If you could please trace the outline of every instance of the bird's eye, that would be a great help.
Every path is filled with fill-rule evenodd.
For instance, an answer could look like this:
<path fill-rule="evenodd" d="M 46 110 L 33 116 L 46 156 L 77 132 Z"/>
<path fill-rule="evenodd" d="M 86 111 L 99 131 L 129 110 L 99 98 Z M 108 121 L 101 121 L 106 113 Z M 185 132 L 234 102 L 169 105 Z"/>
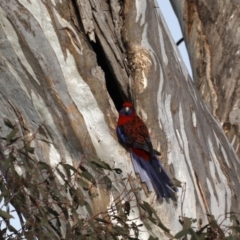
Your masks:
<path fill-rule="evenodd" d="M 129 107 L 125 107 L 125 112 L 128 113 L 129 111 Z"/>

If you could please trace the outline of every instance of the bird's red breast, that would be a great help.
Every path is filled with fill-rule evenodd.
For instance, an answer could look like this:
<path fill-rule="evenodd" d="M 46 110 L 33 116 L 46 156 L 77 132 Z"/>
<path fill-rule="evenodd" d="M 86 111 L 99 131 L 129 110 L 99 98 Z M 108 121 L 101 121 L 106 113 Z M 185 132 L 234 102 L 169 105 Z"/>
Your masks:
<path fill-rule="evenodd" d="M 132 121 L 134 118 L 133 116 L 125 116 L 121 114 L 119 114 L 118 123 L 117 121 L 117 126 L 121 126 L 126 124 Z"/>

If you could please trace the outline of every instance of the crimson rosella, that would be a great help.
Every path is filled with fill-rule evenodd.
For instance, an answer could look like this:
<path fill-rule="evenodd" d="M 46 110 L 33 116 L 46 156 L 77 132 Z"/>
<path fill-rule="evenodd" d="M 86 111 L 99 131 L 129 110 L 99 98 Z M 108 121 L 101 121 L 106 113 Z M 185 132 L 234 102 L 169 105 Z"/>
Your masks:
<path fill-rule="evenodd" d="M 122 108 L 119 113 L 119 117 L 117 125 L 117 133 L 121 141 L 126 144 L 130 149 L 132 161 L 134 168 L 135 172 L 139 174 L 142 182 L 145 182 L 147 186 L 149 191 L 151 191 L 153 186 L 159 198 L 171 198 L 172 192 L 177 190 L 170 178 L 160 163 L 156 155 L 161 155 L 157 151 L 153 149 L 151 139 L 147 128 L 143 121 L 139 117 L 135 112 L 133 105 L 129 102 L 125 102 Z"/>

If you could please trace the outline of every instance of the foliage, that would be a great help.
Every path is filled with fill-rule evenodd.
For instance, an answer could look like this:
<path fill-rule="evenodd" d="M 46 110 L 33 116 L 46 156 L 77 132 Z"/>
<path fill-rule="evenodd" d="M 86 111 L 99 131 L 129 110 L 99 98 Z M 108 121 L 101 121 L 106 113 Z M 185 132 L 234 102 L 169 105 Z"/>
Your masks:
<path fill-rule="evenodd" d="M 193 224 L 197 222 L 197 219 L 187 218 L 188 217 L 183 217 L 178 221 L 182 224 L 183 228 L 183 229 L 175 235 L 175 239 L 184 239 L 182 240 L 189 239 L 189 238 L 186 237 L 188 236 L 192 237 L 190 239 L 193 240 L 235 240 L 240 239 L 240 228 L 239 223 L 237 219 L 237 214 L 236 214 L 232 212 L 227 214 L 226 214 L 225 218 L 220 222 L 217 221 L 213 215 L 207 214 L 209 222 L 209 223 L 199 228 L 193 227 Z M 224 223 L 229 217 L 232 220 L 233 224 L 232 226 L 225 226 Z"/>
<path fill-rule="evenodd" d="M 13 218 L 12 214 L 5 210 L 0 210 L 0 220 L 1 226 L 0 239 L 115 239 L 119 236 L 126 238 L 130 237 L 130 231 L 133 230 L 133 235 L 135 239 L 139 233 L 139 226 L 127 223 L 127 216 L 129 215 L 130 205 L 126 200 L 124 203 L 120 197 L 114 200 L 112 206 L 104 212 L 93 215 L 91 203 L 93 199 L 97 197 L 97 186 L 103 187 L 107 191 L 111 190 L 112 185 L 112 181 L 109 176 L 111 173 L 116 174 L 122 174 L 121 169 L 116 168 L 112 168 L 107 164 L 99 159 L 95 158 L 87 161 L 81 161 L 77 167 L 64 163 L 60 163 L 53 167 L 47 163 L 36 159 L 34 148 L 30 146 L 33 139 L 26 141 L 23 137 L 19 137 L 19 129 L 9 120 L 5 119 L 4 123 L 10 130 L 6 137 L 1 137 L 0 152 L 1 171 L 0 192 L 0 200 L 2 200 L 2 205 L 7 206 L 11 203 L 15 208 L 22 225 L 21 230 L 16 230 L 9 220 Z"/>
<path fill-rule="evenodd" d="M 97 158 L 92 158 L 87 161 L 81 161 L 77 167 L 61 162 L 55 166 L 52 166 L 46 162 L 37 160 L 34 147 L 30 146 L 32 141 L 38 133 L 33 134 L 33 138 L 27 140 L 21 136 L 20 131 L 10 120 L 5 119 L 4 124 L 10 130 L 6 136 L 1 138 L 0 147 L 0 167 L 1 171 L 0 188 L 0 197 L 1 205 L 6 207 L 0 210 L 0 239 L 66 239 L 70 240 L 85 239 L 89 240 L 102 239 L 138 239 L 143 224 L 138 224 L 136 221 L 128 219 L 133 207 L 141 208 L 141 216 L 139 216 L 147 228 L 151 229 L 149 223 L 153 223 L 164 231 L 170 239 L 187 239 L 187 235 L 193 240 L 200 240 L 204 239 L 209 240 L 217 239 L 234 240 L 240 238 L 240 228 L 236 213 L 232 213 L 226 214 L 233 222 L 232 226 L 224 226 L 222 221 L 219 223 L 212 215 L 208 215 L 210 223 L 198 229 L 192 226 L 198 220 L 185 217 L 181 217 L 180 222 L 183 227 L 182 231 L 178 232 L 174 237 L 170 234 L 170 230 L 164 226 L 156 212 L 147 202 L 140 203 L 129 196 L 133 195 L 138 189 L 134 189 L 128 190 L 124 188 L 124 194 L 119 195 L 106 210 L 106 211 L 94 214 L 92 208 L 92 202 L 98 197 L 97 188 L 101 187 L 108 191 L 112 190 L 112 175 L 116 175 L 121 176 L 121 169 L 111 167 L 106 163 Z M 9 204 L 13 205 L 20 220 L 22 225 L 21 229 L 15 229 L 11 221 L 13 215 L 8 209 Z M 126 186 L 125 179 L 120 177 L 119 181 Z M 156 237 L 150 236 L 149 240 L 159 239 Z"/>

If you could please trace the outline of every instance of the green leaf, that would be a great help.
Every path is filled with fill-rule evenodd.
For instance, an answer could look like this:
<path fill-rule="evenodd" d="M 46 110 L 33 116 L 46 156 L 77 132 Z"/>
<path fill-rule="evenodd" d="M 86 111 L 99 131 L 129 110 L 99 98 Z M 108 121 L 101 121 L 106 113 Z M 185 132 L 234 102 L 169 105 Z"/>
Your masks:
<path fill-rule="evenodd" d="M 56 168 L 56 170 L 62 179 L 66 182 L 66 180 L 65 175 L 58 169 L 60 168 Z"/>
<path fill-rule="evenodd" d="M 158 220 L 150 216 L 148 216 L 148 219 L 153 223 L 159 227 L 166 232 L 168 232 L 169 234 L 170 231 L 167 227 L 166 228 L 160 220 L 159 218 Z"/>
<path fill-rule="evenodd" d="M 210 222 L 209 220 L 211 226 L 212 226 L 213 229 L 217 229 L 219 234 L 222 238 L 226 236 L 225 235 L 223 231 L 219 225 L 218 224 L 213 215 L 207 214 L 210 218 Z"/>
<path fill-rule="evenodd" d="M 105 220 L 101 218 L 95 218 L 96 221 L 104 223 L 109 224 L 109 221 Z"/>
<path fill-rule="evenodd" d="M 105 185 L 106 183 L 106 190 L 109 191 L 112 187 L 112 183 L 111 179 L 106 176 L 105 176 L 101 179 L 101 183 L 102 181 Z"/>
<path fill-rule="evenodd" d="M 64 215 L 66 219 L 67 221 L 69 217 L 68 210 L 64 205 L 65 204 L 58 203 L 58 206 L 61 208 Z"/>
<path fill-rule="evenodd" d="M 84 171 L 86 172 L 83 172 L 81 173 L 82 177 L 83 177 L 90 182 L 95 186 L 96 186 L 96 182 L 93 176 L 90 172 Z"/>
<path fill-rule="evenodd" d="M 7 219 L 7 220 L 11 218 L 15 218 L 7 212 L 0 209 L 0 215 L 3 219 Z"/>
<path fill-rule="evenodd" d="M 96 182 L 94 177 L 93 176 L 89 171 L 88 173 L 88 170 L 82 166 L 80 166 L 80 168 L 82 171 L 81 176 L 83 177 L 87 180 L 91 182 L 92 184 L 96 186 Z"/>
<path fill-rule="evenodd" d="M 34 204 L 32 205 L 37 205 L 37 200 L 36 202 L 35 198 L 30 195 L 29 194 L 30 201 Z"/>
<path fill-rule="evenodd" d="M 41 161 L 39 163 L 38 161 L 38 166 L 40 170 L 45 170 L 43 169 L 47 170 L 51 170 L 50 166 L 46 163 Z"/>
<path fill-rule="evenodd" d="M 7 169 L 16 159 L 11 153 L 6 160 L 7 161 L 3 162 L 5 168 Z"/>
<path fill-rule="evenodd" d="M 191 240 L 193 239 L 194 240 L 200 240 L 198 236 L 195 231 L 191 228 L 189 230 L 191 236 L 192 236 Z"/>
<path fill-rule="evenodd" d="M 183 217 L 183 229 L 189 229 L 190 228 L 192 223 L 192 219 L 191 218 Z"/>
<path fill-rule="evenodd" d="M 119 168 L 114 168 L 113 170 L 118 174 L 122 174 L 122 170 Z"/>
<path fill-rule="evenodd" d="M 83 193 L 80 188 L 74 189 L 75 188 L 70 188 L 69 191 L 72 197 L 75 204 L 77 205 L 80 204 L 78 205 L 83 206 L 85 202 L 84 196 Z"/>
<path fill-rule="evenodd" d="M 80 176 L 81 176 L 80 172 L 74 167 L 72 165 L 68 164 L 60 163 L 60 166 L 61 164 L 64 168 L 64 170 L 65 170 L 68 177 L 68 178 L 71 177 L 71 171 L 72 171 Z"/>
<path fill-rule="evenodd" d="M 129 202 L 130 201 L 125 201 L 124 206 L 124 213 L 128 216 L 129 216 L 131 208 L 131 206 Z"/>
<path fill-rule="evenodd" d="M 240 233 L 240 226 L 230 226 L 229 228 L 237 232 L 238 233 Z"/>
<path fill-rule="evenodd" d="M 71 176 L 71 171 L 68 165 L 69 164 L 66 164 L 60 163 L 61 167 L 62 166 L 65 171 L 68 178 L 68 180 Z M 60 170 L 59 169 L 59 171 L 60 171 Z"/>
<path fill-rule="evenodd" d="M 53 200 L 57 202 L 61 202 L 60 196 L 61 196 L 59 193 L 58 189 L 56 188 L 57 189 L 52 189 L 50 192 L 50 194 Z"/>
<path fill-rule="evenodd" d="M 89 189 L 89 185 L 86 181 L 81 178 L 78 179 L 80 185 L 82 186 L 85 191 L 88 191 Z"/>
<path fill-rule="evenodd" d="M 96 159 L 89 161 L 94 164 L 100 168 L 107 169 L 107 170 L 111 170 L 110 166 L 106 163 L 96 158 Z"/>
<path fill-rule="evenodd" d="M 192 219 L 191 221 L 192 223 L 196 223 L 197 221 L 196 217 L 195 219 Z"/>
<path fill-rule="evenodd" d="M 144 224 L 147 230 L 152 231 L 153 230 L 151 226 L 148 222 L 149 221 L 145 221 Z"/>
<path fill-rule="evenodd" d="M 9 144 L 11 141 L 18 131 L 18 128 L 16 128 L 12 130 L 6 137 L 6 140 Z"/>
<path fill-rule="evenodd" d="M 61 223 L 59 219 L 59 213 L 53 209 L 47 206 L 44 208 L 46 209 L 48 214 L 50 213 L 55 216 L 55 220 L 57 221 L 57 226 L 60 227 L 61 225 Z M 50 221 L 47 222 L 52 226 L 50 223 Z"/>
<path fill-rule="evenodd" d="M 8 127 L 12 129 L 14 129 L 14 127 L 15 127 L 9 119 L 4 118 L 4 124 Z"/>
<path fill-rule="evenodd" d="M 10 140 L 10 144 L 12 144 L 18 140 L 19 139 L 21 138 L 19 137 L 15 137 L 17 138 L 14 138 Z"/>
<path fill-rule="evenodd" d="M 182 230 L 175 235 L 175 238 L 179 239 L 187 235 L 187 234 L 191 234 L 190 233 L 189 229 L 184 229 Z"/>
<path fill-rule="evenodd" d="M 142 205 L 141 203 L 140 206 L 146 211 L 147 211 L 150 216 L 152 216 L 152 214 L 156 212 L 155 211 L 145 200 Z"/>
<path fill-rule="evenodd" d="M 92 216 L 92 211 L 91 207 L 88 202 L 85 201 L 84 205 L 90 216 L 91 214 Z"/>
<path fill-rule="evenodd" d="M 38 214 L 35 215 L 34 213 L 34 217 L 40 225 L 41 222 L 41 225 L 45 225 L 48 221 L 46 214 L 43 210 L 44 209 L 39 209 L 39 210 Z M 28 223 L 31 225 L 31 222 Z"/>
<path fill-rule="evenodd" d="M 28 153 L 27 153 L 25 149 L 21 150 L 23 149 L 19 149 L 18 152 L 22 154 L 20 155 L 24 155 L 20 157 L 25 160 L 24 161 L 28 166 L 29 162 L 28 160 L 30 160 L 35 163 L 34 164 L 37 162 L 32 158 L 30 157 Z"/>
<path fill-rule="evenodd" d="M 4 229 L 0 230 L 0 239 L 4 239 L 7 229 L 8 228 L 2 228 Z"/>
<path fill-rule="evenodd" d="M 238 221 L 238 218 L 236 214 L 231 214 L 230 216 L 230 220 L 233 221 Z"/>
<path fill-rule="evenodd" d="M 202 233 L 210 224 L 207 224 L 205 225 L 196 232 L 198 235 L 201 235 Z"/>
<path fill-rule="evenodd" d="M 159 227 L 166 232 L 170 233 L 170 229 L 169 229 L 160 221 L 158 221 L 157 226 Z"/>
<path fill-rule="evenodd" d="M 18 199 L 19 201 L 21 206 L 23 207 L 23 205 L 27 202 L 26 197 L 26 193 L 22 191 L 19 191 L 17 197 L 18 195 Z"/>
<path fill-rule="evenodd" d="M 49 220 L 48 223 L 55 231 L 59 236 L 61 235 L 60 228 L 56 228 L 58 227 L 59 226 L 61 226 L 60 221 L 57 216 L 56 221 L 57 219 L 57 224 L 56 224 L 57 227 L 56 227 L 55 226 L 52 222 L 52 221 Z"/>
<path fill-rule="evenodd" d="M 121 219 L 123 219 L 125 225 L 126 219 L 127 221 L 126 214 L 124 212 L 123 206 L 124 207 L 122 203 L 116 203 L 115 208 L 116 206 L 117 214 Z M 111 207 L 111 210 L 109 208 L 109 212 L 110 216 L 113 212 L 114 215 L 115 213 L 115 209 L 112 205 Z M 111 214 L 110 212 L 112 212 Z"/>
<path fill-rule="evenodd" d="M 74 218 L 78 223 L 80 226 L 82 224 L 83 226 L 83 220 L 80 218 L 78 217 L 80 217 L 79 214 L 80 213 L 77 213 L 76 209 L 73 207 L 70 208 L 71 213 L 70 216 Z"/>
<path fill-rule="evenodd" d="M 13 226 L 9 224 L 8 226 L 8 230 L 15 233 L 16 234 L 18 234 L 18 232 Z"/>

